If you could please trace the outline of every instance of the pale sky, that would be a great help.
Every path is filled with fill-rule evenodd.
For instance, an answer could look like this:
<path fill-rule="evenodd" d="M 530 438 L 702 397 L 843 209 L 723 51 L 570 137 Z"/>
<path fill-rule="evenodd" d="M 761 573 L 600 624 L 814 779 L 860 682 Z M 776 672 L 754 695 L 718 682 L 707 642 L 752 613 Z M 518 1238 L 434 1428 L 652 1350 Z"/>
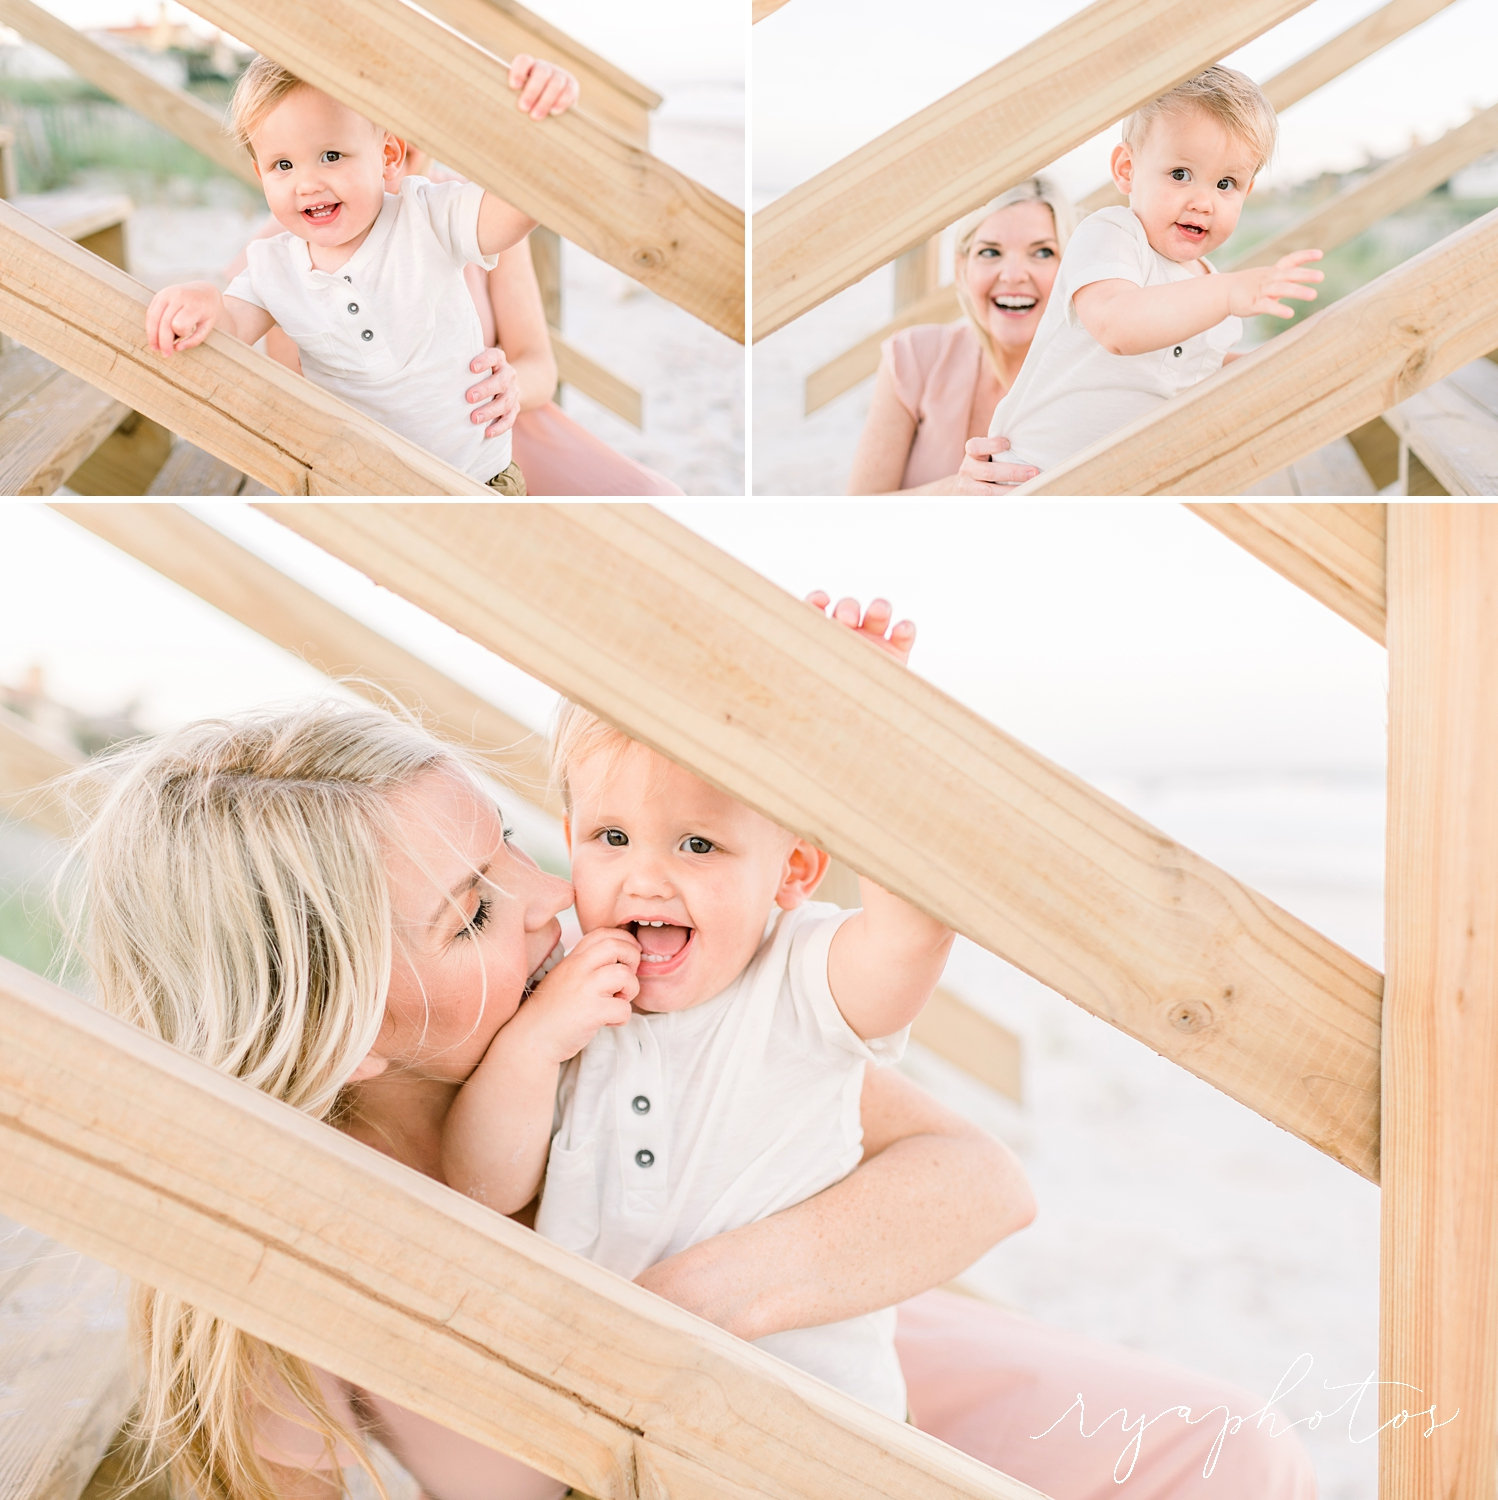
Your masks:
<path fill-rule="evenodd" d="M 1084 8 L 1088 0 L 923 0 L 919 7 L 893 0 L 792 0 L 754 28 L 753 181 L 760 203 L 811 177 Z M 1280 154 L 1264 184 L 1362 164 L 1368 151 L 1386 156 L 1404 150 L 1413 131 L 1428 139 L 1467 119 L 1473 108 L 1498 102 L 1498 7 L 1490 0 L 1455 0 L 1451 7 L 1284 114 Z M 1385 0 L 1318 0 L 1226 60 L 1259 79 L 1269 76 L 1375 10 Z M 1063 159 L 1058 169 L 1065 188 L 1079 196 L 1105 180 L 1114 131 Z"/>

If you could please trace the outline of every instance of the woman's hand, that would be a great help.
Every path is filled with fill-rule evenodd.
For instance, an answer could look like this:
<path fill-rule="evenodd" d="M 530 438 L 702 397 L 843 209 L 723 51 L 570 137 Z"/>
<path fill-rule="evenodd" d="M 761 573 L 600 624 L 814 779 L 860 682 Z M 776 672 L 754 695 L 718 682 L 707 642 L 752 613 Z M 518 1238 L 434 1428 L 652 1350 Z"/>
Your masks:
<path fill-rule="evenodd" d="M 491 372 L 465 393 L 469 403 L 477 403 L 471 414 L 471 421 L 487 423 L 484 436 L 490 438 L 499 436 L 513 427 L 521 408 L 521 397 L 519 377 L 501 348 L 484 349 L 471 363 L 470 368 L 474 373 Z"/>
<path fill-rule="evenodd" d="M 955 494 L 995 496 L 1006 495 L 1041 472 L 1032 465 L 995 462 L 993 456 L 1010 448 L 1009 439 L 1001 437 L 979 437 L 968 440 L 965 446 L 965 457 L 956 477 Z"/>

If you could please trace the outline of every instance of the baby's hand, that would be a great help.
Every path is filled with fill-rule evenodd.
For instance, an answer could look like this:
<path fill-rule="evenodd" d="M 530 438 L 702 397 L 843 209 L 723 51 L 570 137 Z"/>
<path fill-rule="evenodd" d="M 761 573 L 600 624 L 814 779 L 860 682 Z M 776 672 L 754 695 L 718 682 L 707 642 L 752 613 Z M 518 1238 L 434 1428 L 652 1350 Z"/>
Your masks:
<path fill-rule="evenodd" d="M 580 90 L 577 79 L 559 65 L 536 59 L 526 54 L 518 54 L 511 63 L 508 81 L 510 88 L 521 91 L 517 108 L 529 113 L 531 118 L 539 121 L 550 115 L 560 115 L 577 102 Z"/>
<path fill-rule="evenodd" d="M 906 664 L 916 637 L 916 628 L 913 622 L 905 620 L 891 626 L 893 611 L 889 602 L 881 598 L 871 601 L 866 611 L 861 610 L 858 600 L 846 596 L 831 608 L 831 617 L 852 629 L 861 637 L 884 650 L 902 664 Z M 821 612 L 827 612 L 832 599 L 825 591 L 817 590 L 807 596 L 805 601 Z"/>
<path fill-rule="evenodd" d="M 146 314 L 146 339 L 148 347 L 163 355 L 169 355 L 175 350 L 184 350 L 202 343 L 217 322 L 224 306 L 222 295 L 210 282 L 168 286 L 153 297 Z"/>
<path fill-rule="evenodd" d="M 599 928 L 584 935 L 577 944 L 538 984 L 510 1025 L 519 1024 L 549 1061 L 563 1063 L 581 1051 L 602 1027 L 621 1025 L 629 1019 L 640 986 L 636 974 L 640 958 L 640 946 L 630 934 L 617 928 Z"/>
<path fill-rule="evenodd" d="M 1271 315 L 1290 320 L 1295 312 L 1280 299 L 1287 297 L 1302 301 L 1316 300 L 1317 292 L 1308 284 L 1324 281 L 1324 274 L 1305 263 L 1322 258 L 1323 252 L 1317 248 L 1292 252 L 1282 257 L 1272 266 L 1225 273 L 1230 279 L 1230 312 L 1237 317 Z"/>

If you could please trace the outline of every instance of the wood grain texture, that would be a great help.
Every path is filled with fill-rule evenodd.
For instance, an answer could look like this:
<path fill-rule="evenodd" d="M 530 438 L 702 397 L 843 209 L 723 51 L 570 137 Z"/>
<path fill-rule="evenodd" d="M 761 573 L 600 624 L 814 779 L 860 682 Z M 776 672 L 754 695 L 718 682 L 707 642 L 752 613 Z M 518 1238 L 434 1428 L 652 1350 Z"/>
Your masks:
<path fill-rule="evenodd" d="M 579 80 L 580 94 L 578 108 L 634 146 L 648 148 L 650 113 L 662 102 L 661 96 L 521 5 L 502 0 L 424 0 L 421 7 L 506 63 L 521 52 L 563 65 Z"/>
<path fill-rule="evenodd" d="M 1498 727 L 1498 506 L 1391 504 L 1389 520 L 1389 628 L 1390 736 L 1386 927 L 1389 972 L 1385 1013 L 1380 1378 L 1405 1383 L 1380 1390 L 1380 1496 L 1385 1500 L 1491 1495 L 1498 1486 L 1498 923 L 1498 768 L 1492 751 Z M 1399 1411 L 1424 1413 L 1434 1403 L 1437 1412 L 1393 1427 Z"/>
<path fill-rule="evenodd" d="M 742 341 L 744 312 L 744 221 L 740 209 L 580 112 L 533 122 L 511 104 L 505 69 L 492 55 L 400 0 L 324 0 L 315 7 L 292 0 L 195 0 L 193 9 L 359 112 L 421 146 L 450 168 L 508 200 L 544 224 L 729 336 Z"/>
<path fill-rule="evenodd" d="M 1478 359 L 1385 413 L 1385 421 L 1412 449 L 1450 495 L 1489 496 L 1498 494 L 1498 367 L 1487 359 Z"/>
<path fill-rule="evenodd" d="M 128 406 L 75 375 L 54 367 L 46 381 L 0 414 L 0 495 L 50 495 L 79 467 L 130 414 Z"/>
<path fill-rule="evenodd" d="M 83 495 L 136 495 L 146 493 L 169 457 L 173 438 L 166 429 L 133 411 L 68 478 L 67 486 L 73 493 Z"/>
<path fill-rule="evenodd" d="M 64 808 L 46 784 L 75 770 L 83 761 L 81 754 L 39 733 L 31 723 L 8 709 L 0 708 L 0 813 L 21 820 L 63 838 L 72 831 Z"/>
<path fill-rule="evenodd" d="M 1496 210 L 1270 341 L 1267 345 L 1067 463 L 1040 475 L 1015 494 L 1232 494 L 1362 425 L 1480 355 L 1498 342 L 1498 217 Z"/>
<path fill-rule="evenodd" d="M 31 349 L 283 494 L 485 494 L 483 487 L 326 392 L 224 334 L 215 333 L 200 347 L 165 360 L 145 346 L 146 287 L 0 202 L 0 327 Z"/>
<path fill-rule="evenodd" d="M 1386 507 L 1383 503 L 1353 504 L 1241 504 L 1189 502 L 1187 508 L 1379 643 L 1385 642 L 1385 603 Z"/>
<path fill-rule="evenodd" d="M 380 704 L 393 698 L 449 740 L 472 747 L 500 779 L 532 803 L 560 816 L 560 802 L 548 792 L 549 756 L 544 737 L 427 662 L 393 642 L 178 506 L 151 504 L 77 504 L 64 502 L 53 505 L 61 514 L 320 671 Z"/>
<path fill-rule="evenodd" d="M 7 962 L 0 965 L 0 1205 L 19 1219 L 436 1422 L 531 1464 L 603 1500 L 729 1496 L 853 1500 L 1035 1497 L 1036 1492 L 845 1396 L 375 1151 L 175 1051 Z"/>
<path fill-rule="evenodd" d="M 875 372 L 878 366 L 884 341 L 905 328 L 922 324 L 949 322 L 961 314 L 954 286 L 949 283 L 935 289 L 919 300 L 908 304 L 881 328 L 812 372 L 806 379 L 804 389 L 804 414 L 809 415 Z"/>
<path fill-rule="evenodd" d="M 1098 0 L 1002 62 L 755 214 L 754 251 L 755 339 L 761 338 L 1044 166 L 1134 109 L 1303 8 L 1310 0 L 1238 0 L 1229 7 L 1210 0 L 1156 0 L 1148 26 L 1140 26 L 1137 0 Z"/>
<path fill-rule="evenodd" d="M 245 477 L 241 472 L 195 445 L 179 439 L 173 445 L 169 455 L 145 492 L 153 496 L 170 496 L 223 497 L 239 495 Z"/>
<path fill-rule="evenodd" d="M 1450 5 L 1454 0 L 1391 0 L 1385 5 L 1263 83 L 1262 87 L 1276 112 L 1282 112 Z M 847 352 L 858 357 L 843 365 L 844 355 L 822 367 L 807 379 L 806 408 L 807 415 L 876 370 L 879 344 L 901 328 L 912 325 L 896 319 Z M 1079 200 L 1077 208 L 1083 215 L 1102 207 L 1125 204 L 1127 200 L 1109 180 Z M 931 316 L 921 321 L 948 322 L 961 313 L 954 291 L 949 290 L 944 300 L 932 305 Z M 813 402 L 813 381 L 817 398 Z"/>
<path fill-rule="evenodd" d="M 756 24 L 782 7 L 789 0 L 753 0 L 752 13 L 752 24 Z"/>
<path fill-rule="evenodd" d="M 1366 1176 L 1376 1176 L 1379 975 L 1327 939 L 669 519 L 649 506 L 266 506 L 276 519 L 832 854 Z"/>
<path fill-rule="evenodd" d="M 0 21 L 62 61 L 101 90 L 188 144 L 222 169 L 258 189 L 259 183 L 246 153 L 234 146 L 225 132 L 221 115 L 197 98 L 159 82 L 138 67 L 69 26 L 31 0 L 0 0 Z"/>
<path fill-rule="evenodd" d="M 1224 264 L 1224 270 L 1269 265 L 1288 252 L 1304 248 L 1334 249 L 1398 210 L 1421 199 L 1463 167 L 1498 148 L 1498 105 L 1493 105 L 1428 145 L 1417 148 L 1349 187 L 1283 231 Z"/>

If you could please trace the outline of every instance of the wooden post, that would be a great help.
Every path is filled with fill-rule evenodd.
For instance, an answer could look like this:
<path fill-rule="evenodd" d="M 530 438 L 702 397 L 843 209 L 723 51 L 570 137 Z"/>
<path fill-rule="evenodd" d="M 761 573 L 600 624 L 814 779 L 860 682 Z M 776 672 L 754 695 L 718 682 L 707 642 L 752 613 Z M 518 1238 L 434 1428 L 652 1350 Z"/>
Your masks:
<path fill-rule="evenodd" d="M 1042 474 L 1016 494 L 1231 494 L 1373 419 L 1392 406 L 1480 356 L 1498 342 L 1498 216 L 1498 209 L 1272 340 L 1268 345 L 1074 459 Z"/>
<path fill-rule="evenodd" d="M 7 709 L 0 708 L 0 811 L 63 838 L 71 832 L 65 809 L 44 786 L 72 771 L 82 764 L 83 757 L 69 746 L 58 744 L 39 734 L 27 720 Z"/>
<path fill-rule="evenodd" d="M 822 848 L 1366 1176 L 1376 1176 L 1379 975 L 1302 922 L 1027 748 L 648 505 L 465 506 L 267 505 L 276 519 Z"/>
<path fill-rule="evenodd" d="M 579 111 L 536 123 L 513 107 L 502 64 L 484 50 L 402 0 L 325 0 L 313 7 L 301 0 L 193 0 L 193 9 L 359 112 L 423 147 L 438 159 L 732 338 L 742 339 L 744 318 L 744 222 L 741 210 Z"/>
<path fill-rule="evenodd" d="M 0 967 L 0 1208 L 61 1240 L 438 1423 L 609 1500 L 1036 1500 L 1037 1492 L 856 1401 L 378 1152 L 196 1061 L 3 960 Z"/>
<path fill-rule="evenodd" d="M 146 349 L 144 318 L 151 294 L 138 282 L 0 202 L 0 327 L 40 354 L 283 494 L 332 493 L 381 494 L 490 494 L 482 486 L 299 376 L 219 332 L 188 353 L 164 358 Z"/>
<path fill-rule="evenodd" d="M 1390 762 L 1386 907 L 1388 976 L 1383 1056 L 1380 1396 L 1380 1500 L 1492 1496 L 1498 1488 L 1498 921 L 1498 761 L 1498 505 L 1393 505 L 1389 525 Z"/>
<path fill-rule="evenodd" d="M 937 287 L 940 277 L 940 252 L 942 235 L 937 234 L 897 257 L 895 264 L 894 309 L 896 315 L 927 298 Z"/>
<path fill-rule="evenodd" d="M 1141 25 L 1138 0 L 1099 0 L 1003 62 L 761 210 L 755 217 L 755 339 L 772 332 L 990 198 L 1031 175 L 1116 120 L 1303 8 L 1310 0 L 1154 0 L 1147 25 Z"/>

